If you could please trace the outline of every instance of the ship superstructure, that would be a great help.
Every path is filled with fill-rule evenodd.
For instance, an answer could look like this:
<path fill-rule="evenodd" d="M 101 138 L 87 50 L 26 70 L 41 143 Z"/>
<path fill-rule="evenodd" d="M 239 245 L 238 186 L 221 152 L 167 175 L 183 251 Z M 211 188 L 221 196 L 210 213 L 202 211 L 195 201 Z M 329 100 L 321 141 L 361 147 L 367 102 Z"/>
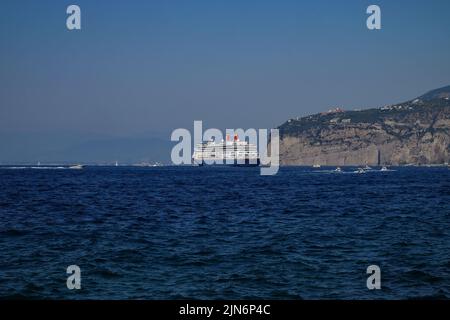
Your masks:
<path fill-rule="evenodd" d="M 214 165 L 224 165 L 247 166 L 258 166 L 260 162 L 256 145 L 245 141 L 240 141 L 238 135 L 235 133 L 233 140 L 230 139 L 230 135 L 227 134 L 225 141 L 219 141 L 221 142 L 213 141 L 203 142 L 196 145 L 194 149 L 193 160 L 193 165 L 203 165 L 207 164 Z"/>

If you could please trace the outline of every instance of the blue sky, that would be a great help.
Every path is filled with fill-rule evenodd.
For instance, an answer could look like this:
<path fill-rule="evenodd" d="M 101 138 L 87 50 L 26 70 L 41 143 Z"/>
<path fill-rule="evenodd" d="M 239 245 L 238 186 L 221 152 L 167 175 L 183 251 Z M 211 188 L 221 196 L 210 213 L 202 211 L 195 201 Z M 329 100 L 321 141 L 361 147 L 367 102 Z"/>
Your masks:
<path fill-rule="evenodd" d="M 83 1 L 40 1 L 2 0 L 0 4 L 0 98 L 0 133 L 23 135 L 46 133 L 69 134 L 87 137 L 163 136 L 180 127 L 191 128 L 193 120 L 203 120 L 206 127 L 231 128 L 268 128 L 277 126 L 290 118 L 319 112 L 334 106 L 342 106 L 347 109 L 375 107 L 412 98 L 434 88 L 450 84 L 450 2 L 445 0 L 424 1 L 356 1 L 231 1 Z M 82 11 L 82 31 L 68 31 L 65 25 L 66 9 L 69 4 L 78 4 Z M 369 31 L 366 27 L 366 7 L 376 3 L 382 8 L 382 31 Z"/>

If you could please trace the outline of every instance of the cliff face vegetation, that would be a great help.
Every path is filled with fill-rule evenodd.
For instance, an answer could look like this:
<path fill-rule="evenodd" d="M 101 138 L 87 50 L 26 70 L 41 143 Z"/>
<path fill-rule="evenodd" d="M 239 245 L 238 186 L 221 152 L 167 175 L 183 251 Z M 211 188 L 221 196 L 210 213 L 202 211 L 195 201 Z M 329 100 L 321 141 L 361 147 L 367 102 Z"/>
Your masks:
<path fill-rule="evenodd" d="M 394 165 L 417 164 L 442 164 L 450 162 L 450 86 L 432 91 L 416 99 L 396 105 L 387 106 L 377 109 L 371 109 L 359 111 L 344 111 L 337 109 L 323 113 L 296 119 L 292 119 L 280 126 L 280 160 L 282 165 L 328 165 L 333 166 L 356 165 Z"/>

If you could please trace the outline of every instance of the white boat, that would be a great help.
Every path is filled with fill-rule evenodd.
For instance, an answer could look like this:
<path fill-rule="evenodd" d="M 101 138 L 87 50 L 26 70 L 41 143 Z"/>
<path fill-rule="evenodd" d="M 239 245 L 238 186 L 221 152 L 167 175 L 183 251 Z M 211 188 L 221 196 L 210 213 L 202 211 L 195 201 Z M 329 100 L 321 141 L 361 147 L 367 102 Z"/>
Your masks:
<path fill-rule="evenodd" d="M 319 164 L 315 164 L 314 163 L 313 168 L 321 168 L 321 165 Z"/>
<path fill-rule="evenodd" d="M 363 169 L 365 168 L 358 168 L 356 172 L 355 170 L 356 173 L 360 174 L 364 174 L 367 172 Z"/>
<path fill-rule="evenodd" d="M 371 170 L 373 169 L 369 166 L 367 164 L 364 168 L 364 170 Z"/>
<path fill-rule="evenodd" d="M 69 169 L 83 169 L 84 167 L 85 166 L 81 165 L 77 164 L 79 165 L 74 165 L 69 167 Z"/>
<path fill-rule="evenodd" d="M 337 167 L 334 171 L 338 173 L 341 173 L 342 171 L 343 170 L 339 167 Z"/>
<path fill-rule="evenodd" d="M 381 171 L 388 171 L 389 169 L 385 166 L 384 165 L 381 169 Z"/>

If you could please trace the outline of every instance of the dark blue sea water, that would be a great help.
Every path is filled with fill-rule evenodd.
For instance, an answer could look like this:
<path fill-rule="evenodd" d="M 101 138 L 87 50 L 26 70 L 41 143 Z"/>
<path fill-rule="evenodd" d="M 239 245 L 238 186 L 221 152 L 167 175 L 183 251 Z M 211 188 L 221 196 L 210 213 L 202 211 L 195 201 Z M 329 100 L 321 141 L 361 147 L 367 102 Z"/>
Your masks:
<path fill-rule="evenodd" d="M 0 297 L 19 298 L 80 299 L 178 299 L 187 298 L 210 299 L 373 299 L 450 298 L 450 170 L 446 168 L 393 168 L 397 171 L 360 174 L 334 174 L 324 169 L 296 168 L 282 168 L 277 176 L 260 176 L 258 168 L 167 167 L 157 168 L 112 168 L 88 167 L 84 170 L 0 169 Z M 381 290 L 368 290 L 366 286 L 366 268 L 373 263 L 381 267 Z M 81 268 L 81 290 L 68 290 L 66 286 L 66 267 L 74 264 Z"/>

